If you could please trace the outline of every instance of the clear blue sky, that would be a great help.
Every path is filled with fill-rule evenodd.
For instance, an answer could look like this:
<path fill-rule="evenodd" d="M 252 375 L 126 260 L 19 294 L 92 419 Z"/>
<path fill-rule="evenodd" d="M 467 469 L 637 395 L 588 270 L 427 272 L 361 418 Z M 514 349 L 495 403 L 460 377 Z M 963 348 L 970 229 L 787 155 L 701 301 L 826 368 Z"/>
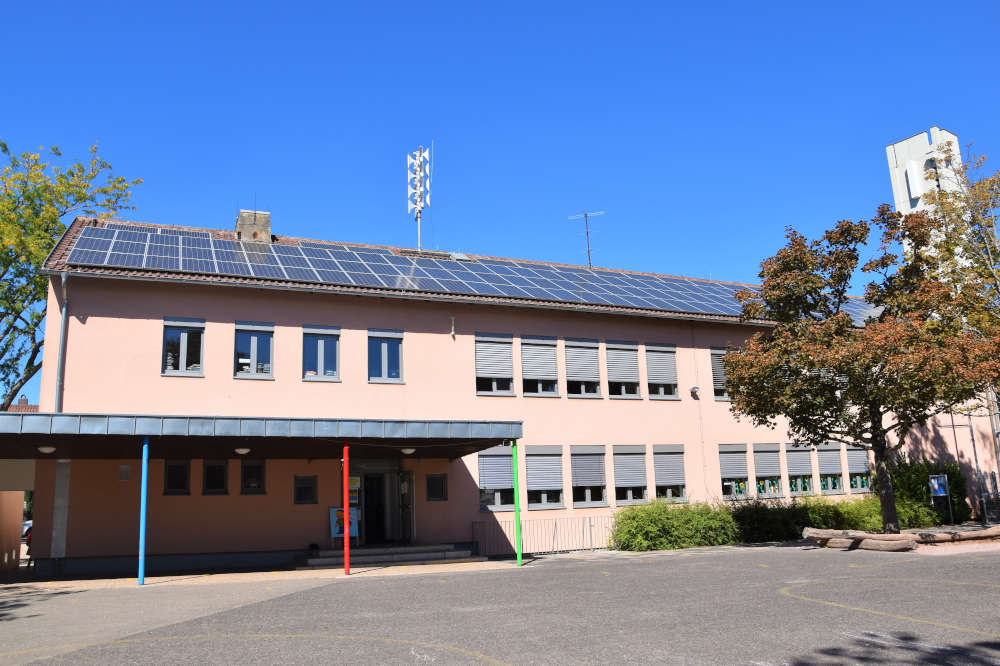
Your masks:
<path fill-rule="evenodd" d="M 814 236 L 838 219 L 867 217 L 891 196 L 884 146 L 938 124 L 1000 163 L 999 7 L 994 3 L 768 3 L 750 8 L 746 3 L 604 3 L 603 7 L 576 3 L 281 3 L 248 1 L 221 8 L 210 2 L 142 3 L 11 3 L 3 11 L 5 83 L 0 99 L 0 138 L 17 151 L 55 144 L 68 156 L 82 156 L 93 141 L 121 176 L 142 177 L 129 218 L 151 222 L 230 228 L 240 207 L 271 210 L 274 233 L 346 241 L 415 246 L 415 227 L 405 208 L 405 153 L 435 140 L 434 194 L 424 224 L 424 247 L 571 263 L 587 262 L 582 225 L 566 218 L 582 209 L 607 211 L 593 224 L 594 265 L 755 283 L 760 260 L 779 248 L 787 224 Z"/>

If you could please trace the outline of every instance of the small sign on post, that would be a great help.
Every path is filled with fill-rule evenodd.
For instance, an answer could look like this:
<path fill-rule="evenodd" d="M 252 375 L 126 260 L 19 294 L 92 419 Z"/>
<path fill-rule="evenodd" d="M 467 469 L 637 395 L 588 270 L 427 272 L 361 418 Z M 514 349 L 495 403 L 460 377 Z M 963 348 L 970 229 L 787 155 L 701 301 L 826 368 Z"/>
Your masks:
<path fill-rule="evenodd" d="M 931 499 L 931 504 L 933 507 L 934 497 L 948 497 L 948 502 L 950 522 L 954 525 L 954 519 L 951 496 L 950 495 L 947 475 L 943 474 L 941 475 L 931 475 L 929 479 Z"/>

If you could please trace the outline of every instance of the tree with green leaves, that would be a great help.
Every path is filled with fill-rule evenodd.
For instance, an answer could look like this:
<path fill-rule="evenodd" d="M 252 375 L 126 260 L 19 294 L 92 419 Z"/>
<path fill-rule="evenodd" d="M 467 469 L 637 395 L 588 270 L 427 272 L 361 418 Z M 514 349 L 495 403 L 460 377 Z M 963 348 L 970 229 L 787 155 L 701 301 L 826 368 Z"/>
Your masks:
<path fill-rule="evenodd" d="M 913 429 L 923 426 L 934 416 L 976 400 L 1000 375 L 1000 340 L 967 326 L 968 318 L 981 309 L 990 296 L 980 283 L 970 282 L 959 289 L 940 273 L 942 257 L 932 242 L 940 235 L 937 221 L 920 212 L 902 218 L 883 205 L 871 222 L 841 221 L 814 241 L 789 228 L 787 245 L 762 263 L 760 291 L 746 290 L 737 295 L 743 304 L 742 319 L 764 324 L 741 348 L 731 350 L 724 359 L 734 414 L 759 426 L 777 427 L 783 419 L 793 440 L 807 444 L 840 442 L 872 448 L 885 532 L 899 532 L 892 482 L 890 460 Z M 871 279 L 864 293 L 869 313 L 864 322 L 854 320 L 845 310 L 851 280 L 859 270 Z M 874 258 L 862 265 L 860 258 L 873 227 L 881 232 L 881 242 Z M 907 246 L 907 258 L 893 251 Z"/>
<path fill-rule="evenodd" d="M 6 163 L 0 171 L 0 410 L 6 410 L 24 386 L 40 370 L 44 340 L 44 323 L 48 281 L 38 270 L 66 228 L 65 221 L 76 215 L 109 215 L 130 208 L 131 188 L 143 181 L 129 181 L 113 174 L 111 165 L 99 156 L 96 145 L 92 146 L 88 161 L 78 161 L 64 167 L 43 160 L 42 152 L 14 153 L 0 140 L 0 150 Z M 62 155 L 54 146 L 49 152 L 55 159 Z"/>

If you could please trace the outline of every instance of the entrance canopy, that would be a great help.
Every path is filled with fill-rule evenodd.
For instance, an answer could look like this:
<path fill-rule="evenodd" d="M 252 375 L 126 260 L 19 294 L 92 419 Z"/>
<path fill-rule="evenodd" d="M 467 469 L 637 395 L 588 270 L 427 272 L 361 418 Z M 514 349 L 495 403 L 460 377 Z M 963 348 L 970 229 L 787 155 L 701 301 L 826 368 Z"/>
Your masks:
<path fill-rule="evenodd" d="M 522 423 L 507 421 L 435 421 L 277 418 L 248 418 L 221 416 L 172 416 L 150 415 L 38 413 L 29 414 L 0 413 L 0 458 L 135 458 L 138 454 L 138 438 L 149 437 L 151 455 L 157 457 L 234 458 L 236 448 L 249 449 L 249 457 L 292 458 L 340 458 L 342 445 L 350 444 L 353 456 L 368 458 L 458 458 L 522 436 Z"/>

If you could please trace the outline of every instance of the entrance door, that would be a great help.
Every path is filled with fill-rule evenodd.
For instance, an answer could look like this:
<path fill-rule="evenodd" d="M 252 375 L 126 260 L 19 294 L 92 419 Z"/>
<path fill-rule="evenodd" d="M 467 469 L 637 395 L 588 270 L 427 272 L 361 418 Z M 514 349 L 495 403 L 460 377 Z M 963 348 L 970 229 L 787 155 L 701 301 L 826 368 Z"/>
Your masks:
<path fill-rule="evenodd" d="M 365 544 L 374 544 L 386 542 L 385 522 L 386 515 L 384 474 L 378 474 L 365 474 L 364 479 L 364 506 L 363 517 L 365 540 Z"/>
<path fill-rule="evenodd" d="M 414 494 L 413 485 L 413 472 L 404 471 L 399 473 L 399 529 L 400 539 L 402 543 L 409 543 L 413 537 L 413 498 Z"/>

